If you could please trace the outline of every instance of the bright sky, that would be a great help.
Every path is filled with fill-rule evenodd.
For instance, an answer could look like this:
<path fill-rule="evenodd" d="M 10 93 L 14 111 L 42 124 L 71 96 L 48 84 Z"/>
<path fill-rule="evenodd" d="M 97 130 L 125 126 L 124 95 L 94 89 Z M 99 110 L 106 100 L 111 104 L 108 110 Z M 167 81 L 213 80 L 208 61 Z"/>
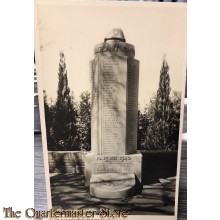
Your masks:
<path fill-rule="evenodd" d="M 107 2 L 108 6 L 103 4 L 98 7 L 97 4 L 90 6 L 84 4 L 80 5 L 56 5 L 45 5 L 37 7 L 40 42 L 42 46 L 41 55 L 41 62 L 43 78 L 43 87 L 47 92 L 48 96 L 55 100 L 58 82 L 59 51 L 63 51 L 66 57 L 66 62 L 70 89 L 74 92 L 75 98 L 79 101 L 79 95 L 86 90 L 90 91 L 89 71 L 89 63 L 93 56 L 93 51 L 94 45 L 103 42 L 105 36 L 112 28 L 120 28 L 123 30 L 127 43 L 134 44 L 136 53 L 135 58 L 140 61 L 139 96 L 139 105 L 142 110 L 147 102 L 148 103 L 153 93 L 157 91 L 161 66 L 164 53 L 170 68 L 170 72 L 171 86 L 172 90 L 182 91 L 184 87 L 184 74 L 186 67 L 186 11 L 182 4 L 175 4 L 175 7 L 166 7 L 170 4 L 163 3 L 161 8 L 143 2 L 142 6 L 138 7 L 136 3 L 132 2 L 123 7 L 121 1 L 113 4 Z"/>

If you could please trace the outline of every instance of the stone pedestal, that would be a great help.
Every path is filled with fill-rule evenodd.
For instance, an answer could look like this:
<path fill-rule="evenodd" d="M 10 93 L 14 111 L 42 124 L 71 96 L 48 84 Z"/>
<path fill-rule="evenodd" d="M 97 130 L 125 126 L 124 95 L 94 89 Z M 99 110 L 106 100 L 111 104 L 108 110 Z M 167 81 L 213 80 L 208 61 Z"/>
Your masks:
<path fill-rule="evenodd" d="M 135 49 L 133 45 L 126 43 L 122 30 L 118 29 L 114 29 L 106 35 L 104 42 L 96 45 L 94 51 L 95 58 L 91 61 L 91 82 L 92 86 L 91 99 L 91 153 L 86 156 L 85 166 L 86 172 L 86 181 L 90 188 L 91 193 L 95 196 L 96 192 L 101 192 L 97 189 L 97 184 L 91 186 L 91 180 L 97 179 L 101 174 L 110 173 L 115 173 L 115 181 L 120 175 L 128 175 L 135 176 L 135 182 L 141 182 L 141 170 L 142 158 L 141 154 L 137 152 L 137 129 L 138 107 L 138 94 L 139 72 L 139 61 L 134 59 Z M 124 196 L 130 194 L 125 192 Z M 97 197 L 100 197 L 100 193 L 98 193 Z"/>
<path fill-rule="evenodd" d="M 92 176 L 90 182 L 90 194 L 94 196 L 99 198 L 116 199 L 125 198 L 127 197 L 135 194 L 135 178 L 134 174 L 130 173 L 107 173 L 103 174 L 92 174 Z"/>
<path fill-rule="evenodd" d="M 85 158 L 85 167 L 86 185 L 89 186 L 92 174 L 97 174 L 116 173 L 120 174 L 127 173 L 134 173 L 137 179 L 141 184 L 141 179 L 142 159 L 142 154 L 140 153 L 133 154 L 127 155 L 110 155 L 104 156 L 106 155 L 95 155 L 91 153 L 88 153 Z"/>

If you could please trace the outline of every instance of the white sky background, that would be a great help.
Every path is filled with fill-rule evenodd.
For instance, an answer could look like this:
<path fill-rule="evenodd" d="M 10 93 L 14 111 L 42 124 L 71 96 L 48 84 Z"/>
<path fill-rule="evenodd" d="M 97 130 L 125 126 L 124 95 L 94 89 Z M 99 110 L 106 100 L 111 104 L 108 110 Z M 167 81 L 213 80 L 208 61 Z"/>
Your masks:
<path fill-rule="evenodd" d="M 135 58 L 140 61 L 139 76 L 139 105 L 142 110 L 147 102 L 148 103 L 153 94 L 158 88 L 160 71 L 164 54 L 170 67 L 170 83 L 172 90 L 182 91 L 185 78 L 184 71 L 186 68 L 186 59 L 185 55 L 186 47 L 186 12 L 183 7 L 166 7 L 167 3 L 162 3 L 164 7 L 148 7 L 149 4 L 144 3 L 140 8 L 131 3 L 122 8 L 120 3 L 113 6 L 110 3 L 108 6 L 68 5 L 64 6 L 60 5 L 55 6 L 51 5 L 37 6 L 39 32 L 40 36 L 40 43 L 43 47 L 41 54 L 41 63 L 43 78 L 43 87 L 46 91 L 49 98 L 55 99 L 57 94 L 58 78 L 59 52 L 63 51 L 65 55 L 70 90 L 74 92 L 77 101 L 81 93 L 86 90 L 90 91 L 89 66 L 90 59 L 93 59 L 93 51 L 94 45 L 103 42 L 106 34 L 113 28 L 120 28 L 123 30 L 127 43 L 134 44 L 136 53 Z"/>

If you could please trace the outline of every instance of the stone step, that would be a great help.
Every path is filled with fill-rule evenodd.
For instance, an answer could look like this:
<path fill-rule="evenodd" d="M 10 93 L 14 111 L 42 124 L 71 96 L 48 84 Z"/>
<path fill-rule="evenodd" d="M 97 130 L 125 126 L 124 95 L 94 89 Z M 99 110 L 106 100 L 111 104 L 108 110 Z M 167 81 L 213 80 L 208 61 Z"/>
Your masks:
<path fill-rule="evenodd" d="M 92 174 L 92 176 L 90 182 L 90 194 L 93 196 L 100 198 L 116 199 L 123 198 L 133 195 L 135 187 L 135 175 L 132 173 L 106 173 L 104 174 Z"/>

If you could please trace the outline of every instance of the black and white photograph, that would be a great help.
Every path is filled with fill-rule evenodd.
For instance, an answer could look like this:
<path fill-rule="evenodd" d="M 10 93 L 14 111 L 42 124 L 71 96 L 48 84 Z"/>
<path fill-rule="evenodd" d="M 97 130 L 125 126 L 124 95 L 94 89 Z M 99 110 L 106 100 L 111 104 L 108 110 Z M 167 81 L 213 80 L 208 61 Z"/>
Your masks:
<path fill-rule="evenodd" d="M 118 210 L 124 213 L 128 219 L 135 218 L 177 220 L 183 122 L 186 75 L 186 3 L 161 3 L 105 1 L 96 2 L 56 1 L 39 1 L 35 1 L 35 63 L 36 61 L 41 126 L 48 208 L 55 210 L 83 210 L 105 218 L 108 211 L 117 217 Z"/>

